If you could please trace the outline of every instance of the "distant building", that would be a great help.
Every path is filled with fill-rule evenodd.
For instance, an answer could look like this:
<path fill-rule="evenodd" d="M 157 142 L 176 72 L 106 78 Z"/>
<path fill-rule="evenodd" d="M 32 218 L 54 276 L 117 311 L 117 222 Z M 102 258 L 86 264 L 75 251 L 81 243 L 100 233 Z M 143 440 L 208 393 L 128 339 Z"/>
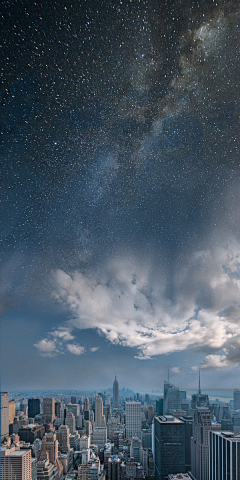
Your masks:
<path fill-rule="evenodd" d="M 148 424 L 152 424 L 154 413 L 154 409 L 153 405 L 148 405 Z"/>
<path fill-rule="evenodd" d="M 106 427 L 106 422 L 105 417 L 103 414 L 103 404 L 102 397 L 99 395 L 97 395 L 95 403 L 95 426 L 98 427 Z"/>
<path fill-rule="evenodd" d="M 163 398 L 159 398 L 159 400 L 156 400 L 156 415 L 158 416 L 162 416 L 163 414 L 163 400 L 164 400 Z"/>
<path fill-rule="evenodd" d="M 49 456 L 49 459 L 50 463 L 55 463 L 58 457 L 58 441 L 56 438 L 56 434 L 52 433 L 48 433 L 47 435 L 46 433 L 42 440 L 42 451 L 44 451 L 48 452 Z"/>
<path fill-rule="evenodd" d="M 166 415 L 154 418 L 155 446 L 155 474 L 156 480 L 163 480 L 170 474 L 185 473 L 185 427 L 184 422 L 170 415 Z"/>
<path fill-rule="evenodd" d="M 61 453 L 67 453 L 70 449 L 70 445 L 69 434 L 70 436 L 69 427 L 66 425 L 61 425 L 58 431 L 58 435 L 59 449 Z"/>
<path fill-rule="evenodd" d="M 28 414 L 29 418 L 33 418 L 37 415 L 40 414 L 40 400 L 35 398 L 31 398 L 29 399 L 28 400 Z"/>
<path fill-rule="evenodd" d="M 10 400 L 9 403 L 9 424 L 12 424 L 14 420 L 14 418 L 16 414 L 16 405 L 14 400 Z"/>
<path fill-rule="evenodd" d="M 119 406 L 119 387 L 118 382 L 116 377 L 115 375 L 115 379 L 113 383 L 113 408 L 118 408 Z"/>
<path fill-rule="evenodd" d="M 65 426 L 66 424 L 69 428 L 69 430 L 71 434 L 76 431 L 76 420 L 74 414 L 72 412 L 68 412 L 68 413 L 65 420 Z"/>
<path fill-rule="evenodd" d="M 234 401 L 233 405 L 233 409 L 236 410 L 240 410 L 240 389 L 235 389 L 233 393 L 233 401 Z"/>
<path fill-rule="evenodd" d="M 125 402 L 126 414 L 126 438 L 129 438 L 133 436 L 138 436 L 136 437 L 141 438 L 141 402 L 137 401 L 127 401 Z"/>
<path fill-rule="evenodd" d="M 49 398 L 43 398 L 43 415 L 46 416 L 46 422 L 49 423 L 53 423 L 53 421 L 55 417 L 55 402 L 54 398 Z"/>
<path fill-rule="evenodd" d="M 1 438 L 1 442 L 2 442 L 4 438 L 8 436 L 9 432 L 9 397 L 8 392 L 1 392 Z"/>
<path fill-rule="evenodd" d="M 164 396 L 163 411 L 164 415 L 168 414 L 169 410 L 176 410 L 180 409 L 180 399 L 179 388 L 172 384 L 166 381 L 164 381 Z"/>
<path fill-rule="evenodd" d="M 71 396 L 71 403 L 73 404 L 77 404 L 77 397 L 75 396 Z"/>

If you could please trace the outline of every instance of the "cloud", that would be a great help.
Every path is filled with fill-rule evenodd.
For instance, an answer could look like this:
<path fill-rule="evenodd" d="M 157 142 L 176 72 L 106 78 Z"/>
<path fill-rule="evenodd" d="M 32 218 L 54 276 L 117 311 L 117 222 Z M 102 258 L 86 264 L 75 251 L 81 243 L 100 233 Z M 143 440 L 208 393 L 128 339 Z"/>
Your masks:
<path fill-rule="evenodd" d="M 59 351 L 57 348 L 56 342 L 54 340 L 50 340 L 46 338 L 41 340 L 35 344 L 34 345 L 40 352 L 42 356 L 48 357 L 52 357 L 56 355 Z"/>
<path fill-rule="evenodd" d="M 84 347 L 83 347 L 78 344 L 67 344 L 67 350 L 71 353 L 78 356 L 84 354 L 85 350 Z"/>
<path fill-rule="evenodd" d="M 100 348 L 98 347 L 93 347 L 90 349 L 92 353 L 93 352 L 94 352 L 98 350 Z"/>
<path fill-rule="evenodd" d="M 177 374 L 181 373 L 180 372 L 180 367 L 179 366 L 177 367 L 171 367 L 171 372 Z"/>
<path fill-rule="evenodd" d="M 75 338 L 71 333 L 69 329 L 62 327 L 60 327 L 60 328 L 54 331 L 50 332 L 50 336 L 51 335 L 57 338 L 61 339 L 65 341 L 69 341 L 74 339 Z"/>
<path fill-rule="evenodd" d="M 217 367 L 233 366 L 240 361 L 239 345 L 240 341 L 240 324 L 239 320 L 240 306 L 239 298 L 240 290 L 240 266 L 239 245 L 235 243 L 230 247 L 197 251 L 189 255 L 188 261 L 178 259 L 178 265 L 171 279 L 174 294 L 171 298 L 167 293 L 168 283 L 167 274 L 157 279 L 152 277 L 150 265 L 146 267 L 139 259 L 127 258 L 110 262 L 98 275 L 84 274 L 77 271 L 70 275 L 60 270 L 55 272 L 56 287 L 54 293 L 55 298 L 67 305 L 72 315 L 71 324 L 73 328 L 86 329 L 96 329 L 112 343 L 139 349 L 139 353 L 135 358 L 148 359 L 156 355 L 195 349 L 206 354 L 204 368 Z M 224 347 L 226 351 L 224 356 L 217 355 Z"/>

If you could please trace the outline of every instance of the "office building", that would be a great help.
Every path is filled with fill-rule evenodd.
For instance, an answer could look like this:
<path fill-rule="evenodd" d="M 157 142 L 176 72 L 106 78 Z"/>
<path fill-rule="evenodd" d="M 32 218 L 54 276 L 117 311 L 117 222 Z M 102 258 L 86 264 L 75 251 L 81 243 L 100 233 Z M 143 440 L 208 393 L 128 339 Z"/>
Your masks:
<path fill-rule="evenodd" d="M 72 412 L 68 412 L 68 413 L 65 420 L 65 426 L 66 424 L 69 428 L 69 432 L 72 433 L 76 431 L 76 420 L 74 414 Z"/>
<path fill-rule="evenodd" d="M 27 424 L 29 425 L 25 425 L 19 426 L 18 433 L 20 440 L 25 442 L 28 443 L 33 443 L 37 438 L 42 439 L 45 433 L 45 427 L 41 424 Z"/>
<path fill-rule="evenodd" d="M 141 432 L 141 438 L 142 446 L 144 449 L 148 449 L 148 448 L 152 449 L 152 430 L 148 429 L 150 430 L 143 429 Z"/>
<path fill-rule="evenodd" d="M 125 403 L 126 415 L 126 438 L 129 438 L 133 436 L 137 436 L 140 440 L 141 436 L 141 402 L 137 401 L 126 401 Z"/>
<path fill-rule="evenodd" d="M 236 435 L 232 432 L 221 432 L 209 431 L 209 480 L 235 480 L 239 479 L 240 467 L 240 436 Z"/>
<path fill-rule="evenodd" d="M 12 424 L 14 420 L 14 418 L 16 414 L 16 405 L 14 400 L 10 400 L 9 403 L 9 424 Z"/>
<path fill-rule="evenodd" d="M 71 403 L 73 404 L 77 404 L 77 397 L 75 396 L 71 396 Z"/>
<path fill-rule="evenodd" d="M 130 450 L 130 455 L 131 459 L 133 457 L 136 462 L 138 462 L 142 463 L 143 453 L 143 448 L 141 442 L 141 440 L 137 437 L 132 437 L 131 441 Z"/>
<path fill-rule="evenodd" d="M 115 375 L 115 379 L 113 383 L 113 408 L 118 408 L 119 406 L 119 387 L 118 382 L 116 377 Z"/>
<path fill-rule="evenodd" d="M 176 410 L 180 409 L 180 399 L 179 388 L 172 384 L 166 381 L 164 381 L 164 396 L 163 409 L 164 415 L 168 414 L 169 410 Z"/>
<path fill-rule="evenodd" d="M 195 411 L 194 415 L 193 424 L 193 435 L 191 439 L 191 471 L 196 480 L 209 480 L 209 431 L 213 430 L 216 431 L 221 431 L 221 425 L 216 422 L 212 420 L 211 414 L 208 408 L 202 407 L 198 407 Z"/>
<path fill-rule="evenodd" d="M 156 480 L 164 480 L 169 474 L 184 473 L 185 471 L 185 425 L 181 420 L 169 415 L 157 417 L 154 418 L 154 431 L 155 439 L 154 437 L 155 451 L 155 474 Z"/>
<path fill-rule="evenodd" d="M 58 431 L 58 435 L 59 449 L 61 453 L 67 453 L 70 449 L 70 445 L 69 434 L 70 436 L 69 427 L 66 425 L 61 425 Z"/>
<path fill-rule="evenodd" d="M 55 402 L 55 417 L 60 418 L 60 409 L 64 407 L 63 406 L 62 401 L 58 401 L 60 400 L 56 401 Z"/>
<path fill-rule="evenodd" d="M 240 410 L 240 389 L 235 389 L 233 393 L 233 401 L 234 399 L 233 408 L 235 410 Z"/>
<path fill-rule="evenodd" d="M 29 418 L 34 418 L 35 416 L 40 414 L 40 400 L 35 398 L 31 398 L 29 399 L 28 400 L 28 414 Z"/>
<path fill-rule="evenodd" d="M 98 446 L 98 451 L 102 448 L 103 448 L 105 444 L 107 441 L 107 428 L 101 427 L 96 427 L 92 430 L 91 437 L 91 444 L 94 444 Z"/>
<path fill-rule="evenodd" d="M 152 424 L 154 413 L 154 409 L 153 405 L 148 405 L 148 424 Z"/>
<path fill-rule="evenodd" d="M 9 396 L 8 392 L 1 392 L 1 438 L 1 443 L 9 434 Z"/>
<path fill-rule="evenodd" d="M 46 418 L 46 422 L 49 423 L 53 423 L 53 421 L 55 417 L 55 402 L 54 398 L 53 398 L 47 397 L 49 398 L 43 398 L 43 414 Z"/>
<path fill-rule="evenodd" d="M 191 440 L 193 433 L 192 434 L 193 422 L 193 418 L 190 416 L 185 415 L 187 416 L 180 417 L 180 420 L 184 422 L 185 426 L 185 471 L 186 473 L 191 470 Z"/>
<path fill-rule="evenodd" d="M 53 464 L 57 460 L 58 456 L 58 441 L 56 438 L 56 434 L 52 433 L 49 433 L 45 434 L 42 440 L 42 448 L 41 446 L 42 451 L 48 452 L 49 456 L 49 462 Z"/>
<path fill-rule="evenodd" d="M 67 407 L 65 408 L 60 408 L 60 420 L 62 425 L 66 425 L 65 424 L 66 417 L 68 413 L 68 409 Z"/>
<path fill-rule="evenodd" d="M 48 458 L 40 459 L 37 463 L 37 479 L 40 480 L 55 480 L 59 479 L 59 472 L 57 467 L 53 464 L 51 464 Z"/>
<path fill-rule="evenodd" d="M 164 399 L 163 398 L 159 398 L 159 400 L 156 400 L 156 415 L 158 416 L 162 416 L 163 414 L 163 403 Z"/>
<path fill-rule="evenodd" d="M 95 426 L 98 427 L 106 427 L 106 422 L 105 417 L 103 414 L 103 404 L 102 397 L 98 395 L 97 395 L 95 403 Z"/>
<path fill-rule="evenodd" d="M 15 450 L 15 447 L 7 448 L 2 447 L 1 450 L 1 480 L 27 480 L 31 479 L 31 450 Z"/>

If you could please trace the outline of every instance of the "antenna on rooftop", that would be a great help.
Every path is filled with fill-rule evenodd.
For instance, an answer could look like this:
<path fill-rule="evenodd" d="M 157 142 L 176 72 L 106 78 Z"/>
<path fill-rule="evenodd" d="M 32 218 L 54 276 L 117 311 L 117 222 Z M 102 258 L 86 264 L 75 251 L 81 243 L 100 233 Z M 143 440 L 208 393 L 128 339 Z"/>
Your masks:
<path fill-rule="evenodd" d="M 169 365 L 168 367 L 168 384 L 169 382 Z"/>
<path fill-rule="evenodd" d="M 200 396 L 201 392 L 200 381 L 200 367 L 199 370 L 199 386 L 198 393 Z"/>

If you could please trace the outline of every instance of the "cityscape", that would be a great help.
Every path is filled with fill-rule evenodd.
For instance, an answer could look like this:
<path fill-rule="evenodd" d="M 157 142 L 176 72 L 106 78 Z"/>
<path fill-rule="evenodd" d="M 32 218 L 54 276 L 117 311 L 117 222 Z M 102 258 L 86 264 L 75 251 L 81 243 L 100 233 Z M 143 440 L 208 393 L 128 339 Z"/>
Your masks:
<path fill-rule="evenodd" d="M 98 393 L 94 391 L 78 392 L 57 391 L 26 392 L 23 398 L 21 392 L 1 392 L 1 480 L 155 480 L 237 480 L 240 466 L 240 389 L 234 389 L 230 400 L 210 399 L 208 394 L 201 391 L 200 372 L 197 392 L 192 394 L 165 380 L 162 396 L 152 393 L 141 394 L 119 386 L 116 375 L 112 387 Z"/>

